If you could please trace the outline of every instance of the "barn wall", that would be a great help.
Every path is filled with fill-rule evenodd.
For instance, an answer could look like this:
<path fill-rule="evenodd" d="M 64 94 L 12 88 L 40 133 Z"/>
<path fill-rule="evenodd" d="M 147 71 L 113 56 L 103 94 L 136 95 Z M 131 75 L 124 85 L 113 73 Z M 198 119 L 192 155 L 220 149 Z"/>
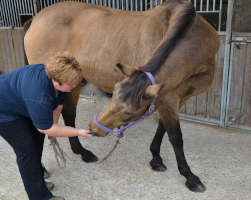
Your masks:
<path fill-rule="evenodd" d="M 24 65 L 24 55 L 22 41 L 22 30 L 20 29 L 16 30 L 8 29 L 0 29 L 0 69 L 1 73 L 5 73 L 11 71 L 20 67 Z"/>
<path fill-rule="evenodd" d="M 244 32 L 251 32 L 251 0 L 236 0 L 235 3 L 235 10 L 233 20 L 233 31 Z"/>

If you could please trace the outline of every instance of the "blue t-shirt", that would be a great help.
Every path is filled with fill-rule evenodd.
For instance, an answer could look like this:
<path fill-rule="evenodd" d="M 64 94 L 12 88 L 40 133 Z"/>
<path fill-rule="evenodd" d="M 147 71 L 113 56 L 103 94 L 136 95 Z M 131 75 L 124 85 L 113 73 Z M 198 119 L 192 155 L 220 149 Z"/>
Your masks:
<path fill-rule="evenodd" d="M 57 98 L 54 86 L 52 82 L 48 77 L 46 73 L 44 64 L 37 64 L 35 65 L 27 65 L 12 71 L 4 74 L 0 76 L 0 123 L 13 121 L 20 118 L 25 117 L 31 118 L 35 127 L 42 130 L 46 130 L 50 128 L 53 124 L 53 111 L 57 108 L 59 104 L 62 105 L 65 101 L 68 94 L 67 92 L 59 92 Z"/>

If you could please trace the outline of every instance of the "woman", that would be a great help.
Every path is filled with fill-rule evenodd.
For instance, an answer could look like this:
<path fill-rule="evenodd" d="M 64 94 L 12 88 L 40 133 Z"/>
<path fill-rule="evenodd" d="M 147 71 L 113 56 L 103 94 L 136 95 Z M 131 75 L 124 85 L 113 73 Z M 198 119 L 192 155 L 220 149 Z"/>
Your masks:
<path fill-rule="evenodd" d="M 53 188 L 53 183 L 46 183 L 43 178 L 44 173 L 41 163 L 44 139 L 45 135 L 56 137 L 70 137 L 75 136 L 92 137 L 89 130 L 78 130 L 74 128 L 57 124 L 61 112 L 68 93 L 82 80 L 81 69 L 77 61 L 67 53 L 58 54 L 49 59 L 45 64 L 28 65 L 4 74 L 0 76 L 0 134 L 12 147 L 16 154 L 18 167 L 29 199 L 34 200 L 46 200 L 50 199 L 61 200 L 65 198 L 53 196 L 49 190 Z"/>

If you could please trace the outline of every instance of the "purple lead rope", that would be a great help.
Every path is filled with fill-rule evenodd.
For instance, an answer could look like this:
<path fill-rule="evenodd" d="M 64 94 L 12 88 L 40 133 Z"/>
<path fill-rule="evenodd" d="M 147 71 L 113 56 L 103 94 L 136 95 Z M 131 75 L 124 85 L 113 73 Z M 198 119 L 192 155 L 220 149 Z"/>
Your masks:
<path fill-rule="evenodd" d="M 97 119 L 98 114 L 103 110 L 100 110 L 94 117 L 94 123 L 101 129 L 111 134 L 114 132 L 115 132 L 119 133 L 115 136 L 118 138 L 124 137 L 123 136 L 123 131 L 132 126 L 143 120 L 145 118 L 151 113 L 155 110 L 154 105 L 156 98 L 156 96 L 151 103 L 149 108 L 143 116 L 137 120 L 133 122 L 132 122 L 125 126 L 121 128 L 116 131 L 115 131 L 104 126 L 99 123 Z M 153 75 L 149 72 L 144 72 L 149 78 L 152 84 L 152 85 L 156 85 L 155 79 L 154 79 Z"/>

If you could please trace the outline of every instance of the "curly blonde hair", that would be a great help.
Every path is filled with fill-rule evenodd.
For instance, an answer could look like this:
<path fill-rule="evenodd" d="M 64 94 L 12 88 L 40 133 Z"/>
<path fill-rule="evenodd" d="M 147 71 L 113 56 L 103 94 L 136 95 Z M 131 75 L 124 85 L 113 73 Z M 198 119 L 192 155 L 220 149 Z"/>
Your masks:
<path fill-rule="evenodd" d="M 82 79 L 82 71 L 79 65 L 79 64 L 75 58 L 68 53 L 70 52 L 65 52 L 63 53 L 58 53 L 48 59 L 45 64 L 45 68 L 47 75 L 50 79 L 54 79 L 56 81 L 61 85 L 65 83 L 72 85 L 78 85 L 78 84 Z"/>

